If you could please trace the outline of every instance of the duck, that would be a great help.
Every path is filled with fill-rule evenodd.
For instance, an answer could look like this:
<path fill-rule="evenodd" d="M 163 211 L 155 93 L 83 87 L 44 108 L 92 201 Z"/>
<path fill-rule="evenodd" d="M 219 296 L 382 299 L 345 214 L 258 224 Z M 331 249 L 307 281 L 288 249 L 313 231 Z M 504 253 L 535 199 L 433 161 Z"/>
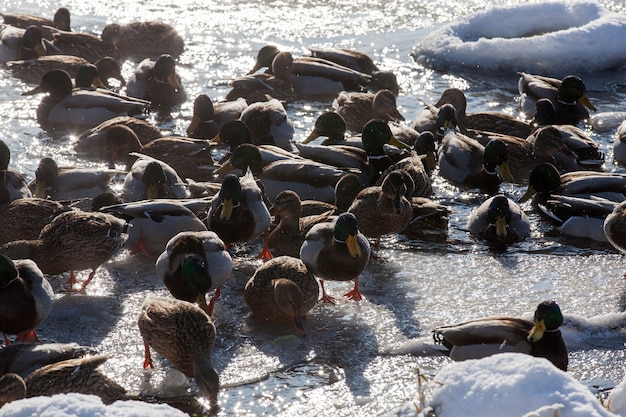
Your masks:
<path fill-rule="evenodd" d="M 417 239 L 435 242 L 445 242 L 448 238 L 451 208 L 435 201 L 430 198 L 417 196 L 412 196 L 409 200 L 412 211 L 412 217 L 409 223 L 400 233 L 412 239 Z"/>
<path fill-rule="evenodd" d="M 483 318 L 452 325 L 439 327 L 433 330 L 433 337 L 436 343 L 440 343 L 447 349 L 446 353 L 455 361 L 470 359 L 477 359 L 499 353 L 513 351 L 547 359 L 560 369 L 567 372 L 568 364 L 568 353 L 559 328 L 563 323 L 563 316 L 559 306 L 555 301 L 546 300 L 539 303 L 535 311 L 533 321 L 512 317 L 495 317 Z"/>
<path fill-rule="evenodd" d="M 109 23 L 103 29 L 103 38 L 113 38 L 121 59 L 134 58 L 157 58 L 161 55 L 166 54 L 172 56 L 175 60 L 184 52 L 185 46 L 184 40 L 178 33 L 175 28 L 165 22 L 151 20 L 145 21 L 130 22 L 124 24 L 114 23 Z"/>
<path fill-rule="evenodd" d="M 32 197 L 32 193 L 25 178 L 22 173 L 13 168 L 9 167 L 11 156 L 11 152 L 9 146 L 0 138 L 0 204 L 4 204 L 19 199 Z"/>
<path fill-rule="evenodd" d="M 361 132 L 365 124 L 372 119 L 381 119 L 387 121 L 404 121 L 405 119 L 400 113 L 397 108 L 395 95 L 389 90 L 384 89 L 374 93 L 344 92 L 340 92 L 333 102 L 332 105 L 336 112 L 342 116 L 348 129 L 357 132 Z"/>
<path fill-rule="evenodd" d="M 294 133 L 294 128 L 292 122 L 290 121 L 283 105 L 279 100 L 272 98 L 268 100 L 256 102 L 249 105 L 242 111 L 240 119 L 249 128 L 253 144 L 268 144 L 275 145 L 286 150 L 291 150 L 291 143 Z"/>
<path fill-rule="evenodd" d="M 33 59 L 42 56 L 55 53 L 54 47 L 42 39 L 42 32 L 37 26 L 30 26 L 24 29 L 5 24 L 0 26 L 0 61 L 5 63 L 12 61 Z"/>
<path fill-rule="evenodd" d="M 156 199 L 117 204 L 100 208 L 101 212 L 109 213 L 123 219 L 130 225 L 125 246 L 130 249 L 132 254 L 141 254 L 150 259 L 156 259 L 165 249 L 169 241 L 180 232 L 185 231 L 201 232 L 207 230 L 205 223 L 201 220 L 189 209 L 181 203 Z"/>
<path fill-rule="evenodd" d="M 301 200 L 316 200 L 331 203 L 335 200 L 334 188 L 338 180 L 349 172 L 341 169 L 302 158 L 296 159 L 289 158 L 276 161 L 264 166 L 259 148 L 251 144 L 244 143 L 236 147 L 229 160 L 216 170 L 216 174 L 228 173 L 234 169 L 244 172 L 249 166 L 252 173 L 260 179 L 263 185 L 265 194 L 269 201 L 274 201 L 279 193 L 286 189 L 291 189 L 299 195 Z"/>
<path fill-rule="evenodd" d="M 365 187 L 360 177 L 352 173 L 348 173 L 340 178 L 335 185 L 335 199 L 334 204 L 313 200 L 301 200 L 301 204 L 302 216 L 307 216 L 320 215 L 330 211 L 332 216 L 336 216 L 347 211 L 359 192 Z"/>
<path fill-rule="evenodd" d="M 577 156 L 567 145 L 560 130 L 553 126 L 547 126 L 537 130 L 531 137 L 524 139 L 514 136 L 487 133 L 483 132 L 473 137 L 484 147 L 492 140 L 503 141 L 507 149 L 507 164 L 515 184 L 527 184 L 531 169 L 543 162 L 549 162 L 556 166 L 562 171 L 576 171 L 582 169 Z"/>
<path fill-rule="evenodd" d="M 467 223 L 467 228 L 472 236 L 482 239 L 490 244 L 503 245 L 507 245 L 524 240 L 530 236 L 530 222 L 528 217 L 521 209 L 517 203 L 503 194 L 498 194 L 487 199 L 477 207 L 473 209 L 468 218 Z"/>
<path fill-rule="evenodd" d="M 0 385 L 3 393 L 11 393 L 12 400 L 42 396 L 51 396 L 56 394 L 79 393 L 99 396 L 104 404 L 110 404 L 116 401 L 130 399 L 123 387 L 100 371 L 99 367 L 109 359 L 109 355 L 103 354 L 63 360 L 46 365 L 34 371 L 26 377 L 13 373 L 3 375 L 0 379 Z"/>
<path fill-rule="evenodd" d="M 144 368 L 154 367 L 149 348 L 153 349 L 189 378 L 194 378 L 201 394 L 209 400 L 212 412 L 216 412 L 218 408 L 219 376 L 211 361 L 211 353 L 215 343 L 216 333 L 215 326 L 209 315 L 195 304 L 189 302 L 171 298 L 163 298 L 150 295 L 143 302 L 138 319 L 138 326 L 144 342 L 145 354 Z"/>
<path fill-rule="evenodd" d="M 89 33 L 78 32 L 55 29 L 52 33 L 52 44 L 65 55 L 77 56 L 83 58 L 92 63 L 103 57 L 107 56 L 119 61 L 121 58 L 118 50 L 115 44 L 115 34 L 111 33 L 102 32 L 100 36 L 96 36 Z"/>
<path fill-rule="evenodd" d="M 407 226 L 412 217 L 412 209 L 406 197 L 407 187 L 404 177 L 401 172 L 396 170 L 388 173 L 380 186 L 370 186 L 358 193 L 348 211 L 356 217 L 360 231 L 366 236 L 376 238 L 375 250 L 379 250 L 381 235 L 400 232 Z"/>
<path fill-rule="evenodd" d="M 586 87 L 583 81 L 580 77 L 573 75 L 569 75 L 561 80 L 554 78 L 520 72 L 520 78 L 518 82 L 518 87 L 520 95 L 520 106 L 522 110 L 529 118 L 534 114 L 536 101 L 542 98 L 548 98 L 555 105 L 556 113 L 555 124 L 569 124 L 576 125 L 581 121 L 589 118 L 589 113 L 588 109 L 596 111 L 596 107 L 590 101 L 586 93 Z"/>
<path fill-rule="evenodd" d="M 232 120 L 225 123 L 220 130 L 219 134 L 210 141 L 214 143 L 226 145 L 228 148 L 226 152 L 219 161 L 219 164 L 225 164 L 230 160 L 235 149 L 240 145 L 244 143 L 248 144 L 252 144 L 252 138 L 249 127 L 241 120 Z M 287 159 L 304 159 L 300 156 L 276 145 L 265 144 L 261 145 L 255 145 L 261 154 L 262 166 L 265 166 L 275 161 Z"/>
<path fill-rule="evenodd" d="M 96 352 L 93 348 L 86 346 L 82 346 L 75 342 L 69 343 L 39 343 L 25 342 L 23 343 L 13 343 L 0 349 L 0 375 L 12 373 L 25 377 L 37 369 L 50 364 L 70 359 L 83 357 L 89 354 L 95 354 Z"/>
<path fill-rule="evenodd" d="M 92 199 L 101 193 L 111 189 L 113 179 L 119 175 L 123 175 L 124 171 L 112 169 L 65 167 L 59 167 L 54 159 L 49 157 L 44 157 L 40 161 L 35 172 L 35 178 L 29 185 L 35 198 L 50 198 L 58 201 L 65 200 Z"/>
<path fill-rule="evenodd" d="M 73 90 L 73 85 L 69 74 L 63 70 L 53 70 L 44 74 L 39 85 L 35 88 L 21 95 L 33 95 L 39 93 L 49 93 L 42 100 L 37 109 L 37 119 L 40 125 L 45 129 L 55 130 L 59 128 L 63 128 L 82 132 L 116 116 L 139 116 L 146 115 L 149 111 L 149 103 L 144 100 L 139 100 L 127 97 L 105 93 L 99 90 Z"/>
<path fill-rule="evenodd" d="M 356 216 L 350 212 L 345 212 L 336 217 L 335 221 L 316 224 L 307 234 L 300 250 L 300 258 L 314 276 L 319 278 L 322 292 L 319 302 L 334 303 L 335 299 L 326 292 L 324 286 L 324 280 L 347 281 L 354 280 L 353 290 L 343 295 L 349 299 L 358 301 L 363 299 L 358 287 L 358 278 L 369 262 L 371 250 L 367 238 L 359 231 L 358 220 Z"/>
<path fill-rule="evenodd" d="M 321 144 L 324 145 L 330 145 L 334 144 L 347 145 L 362 147 L 360 137 L 355 136 L 351 137 L 346 137 L 346 125 L 345 121 L 341 115 L 334 111 L 325 111 L 316 118 L 313 129 L 309 135 L 300 142 L 300 144 L 307 144 L 321 137 L 327 137 Z"/>
<path fill-rule="evenodd" d="M 51 40 L 52 38 L 52 29 L 56 29 L 66 31 L 71 31 L 71 15 L 69 10 L 64 7 L 60 7 L 55 13 L 52 20 L 43 16 L 27 13 L 14 13 L 4 12 L 0 13 L 3 18 L 5 24 L 24 29 L 28 28 L 30 26 L 36 26 L 41 30 L 44 38 Z"/>
<path fill-rule="evenodd" d="M 625 239 L 626 235 L 625 230 L 626 232 L 624 217 L 625 219 L 625 213 L 626 203 L 622 202 L 615 206 L 612 212 L 608 214 L 603 223 L 603 229 L 608 242 L 615 248 L 621 252 L 626 252 L 626 243 Z"/>
<path fill-rule="evenodd" d="M 245 174 L 241 179 L 234 174 L 227 174 L 222 181 L 219 193 L 211 202 L 207 218 L 208 229 L 215 232 L 227 245 L 237 242 L 249 242 L 254 241 L 269 230 L 271 219 L 267 204 L 265 202 L 262 191 L 257 184 L 250 168 L 248 168 Z M 263 255 L 267 256 L 268 250 L 266 237 Z"/>
<path fill-rule="evenodd" d="M 32 197 L 27 198 L 20 198 L 4 204 L 0 205 L 0 215 L 3 219 L 3 227 L 0 236 L 0 246 L 15 240 L 26 239 L 36 239 L 39 235 L 42 229 L 58 215 L 72 208 L 68 205 L 54 200 Z"/>
<path fill-rule="evenodd" d="M 199 94 L 194 100 L 192 119 L 186 130 L 187 136 L 191 138 L 204 139 L 212 139 L 219 135 L 221 129 L 226 122 L 239 119 L 243 110 L 249 105 L 246 100 L 242 98 L 232 101 L 225 101 L 219 102 L 214 105 L 210 97 L 205 94 Z"/>
<path fill-rule="evenodd" d="M 150 101 L 153 108 L 159 108 L 168 109 L 176 105 L 184 103 L 187 99 L 186 93 L 181 83 L 180 77 L 176 72 L 176 64 L 172 56 L 166 54 L 162 54 L 155 60 L 147 58 L 140 62 L 133 73 L 129 78 L 126 87 L 126 93 L 128 96 Z"/>
<path fill-rule="evenodd" d="M 86 269 L 91 269 L 89 276 L 80 286 L 77 291 L 83 291 L 94 277 L 97 268 L 112 257 L 123 245 L 125 238 L 127 225 L 125 221 L 107 213 L 96 213 L 77 210 L 71 210 L 58 215 L 47 225 L 42 229 L 37 239 L 29 240 L 19 240 L 7 243 L 0 248 L 0 253 L 13 259 L 33 259 L 44 274 L 55 275 L 70 271 L 70 278 L 67 283 L 70 291 L 75 291 L 74 286 L 78 283 L 74 271 Z"/>
<path fill-rule="evenodd" d="M 106 148 L 106 144 L 108 131 L 112 126 L 122 125 L 126 126 L 133 130 L 140 142 L 142 146 L 155 139 L 163 137 L 162 133 L 159 128 L 149 121 L 135 117 L 129 116 L 117 116 L 102 122 L 94 127 L 85 130 L 78 136 L 73 144 L 74 150 L 83 156 L 98 159 L 103 159 L 107 158 L 109 150 Z"/>
<path fill-rule="evenodd" d="M 148 199 L 163 198 L 177 198 L 182 199 L 187 198 L 191 195 L 185 182 L 177 173 L 174 169 L 164 162 L 152 157 L 131 151 L 130 155 L 138 158 L 132 165 L 124 180 L 122 192 L 122 198 L 126 201 L 136 201 Z"/>
<path fill-rule="evenodd" d="M 216 299 L 220 296 L 221 288 L 230 277 L 232 270 L 232 259 L 228 252 L 224 243 L 214 231 L 181 231 L 169 240 L 165 249 L 159 256 L 156 262 L 157 274 L 174 297 L 180 300 L 197 303 L 208 315 L 212 316 Z M 205 294 L 215 289 L 214 295 L 207 305 Z"/>
<path fill-rule="evenodd" d="M 455 185 L 486 190 L 496 190 L 502 180 L 513 183 L 513 178 L 508 167 L 508 151 L 504 142 L 496 139 L 492 140 L 485 146 L 452 128 L 448 128 L 438 150 L 438 162 L 440 175 Z"/>
<path fill-rule="evenodd" d="M 429 131 L 437 137 L 440 136 L 440 130 L 444 128 L 442 122 L 446 121 L 450 122 L 454 118 L 454 124 L 459 128 L 462 133 L 466 134 L 467 130 L 462 122 L 466 113 L 467 104 L 465 95 L 462 90 L 455 88 L 449 88 L 444 91 L 437 102 L 433 104 L 425 100 L 419 100 L 424 104 L 425 108 L 418 114 L 411 127 L 419 132 Z M 441 107 L 444 113 L 449 112 L 450 116 L 444 117 L 439 115 Z M 454 108 L 454 112 L 450 111 Z"/>
<path fill-rule="evenodd" d="M 260 265 L 247 282 L 244 289 L 244 300 L 252 312 L 252 316 L 264 323 L 272 325 L 281 325 L 285 323 L 291 323 L 299 336 L 306 336 L 306 331 L 303 322 L 308 312 L 317 304 L 319 295 L 319 286 L 314 276 L 304 263 L 297 257 L 285 256 L 278 256 Z"/>
<path fill-rule="evenodd" d="M 301 201 L 297 193 L 291 190 L 285 190 L 278 194 L 270 210 L 270 214 L 274 215 L 278 222 L 278 224 L 270 233 L 267 240 L 269 248 L 273 256 L 289 256 L 299 258 L 300 248 L 305 239 L 307 233 L 317 223 L 328 221 L 333 213 L 333 209 L 321 214 L 303 217 L 302 212 Z"/>
<path fill-rule="evenodd" d="M 606 217 L 626 198 L 624 193 L 626 189 L 626 175 L 614 173 L 602 173 L 590 171 L 577 171 L 561 174 L 553 164 L 543 163 L 535 167 L 531 172 L 528 188 L 524 194 L 519 200 L 520 204 L 532 198 L 532 203 L 542 216 L 554 224 L 557 231 L 564 235 L 590 239 L 601 242 L 608 242 L 603 226 Z"/>
<path fill-rule="evenodd" d="M 136 153 L 155 158 L 167 164 L 182 178 L 190 178 L 196 181 L 207 181 L 212 178 L 212 173 L 216 166 L 213 160 L 211 151 L 214 147 L 208 140 L 194 139 L 176 136 L 161 137 L 142 145 L 135 132 L 130 128 L 122 124 L 118 124 L 108 129 L 105 143 L 109 167 L 114 167 L 116 160 L 121 159 L 126 162 L 126 170 L 130 169 L 137 158 L 134 154 Z"/>
<path fill-rule="evenodd" d="M 0 331 L 4 333 L 6 344 L 9 345 L 7 334 L 17 335 L 17 340 L 23 342 L 41 342 L 34 331 L 46 317 L 52 308 L 54 294 L 52 287 L 44 276 L 42 271 L 33 260 L 25 258 L 18 258 L 12 259 L 4 255 L 0 255 L 0 316 Z"/>
<path fill-rule="evenodd" d="M 122 80 L 125 85 L 125 81 L 121 74 L 121 68 L 118 62 L 109 57 L 105 57 L 98 60 L 100 67 L 94 64 L 88 63 L 83 64 L 78 67 L 75 72 L 74 83 L 75 89 L 94 90 L 101 89 L 99 91 L 123 98 L 124 97 L 108 89 L 104 82 L 104 78 L 108 79 L 115 76 Z M 101 68 L 108 73 L 101 72 L 100 68 Z"/>
<path fill-rule="evenodd" d="M 372 74 L 379 70 L 379 69 L 370 56 L 358 50 L 345 48 L 335 48 L 307 47 L 313 57 L 321 58 L 366 74 Z"/>
<path fill-rule="evenodd" d="M 84 65 L 88 65 L 89 61 L 79 57 L 68 55 L 46 55 L 31 59 L 11 61 L 7 63 L 7 68 L 11 75 L 29 84 L 39 84 L 43 75 L 49 71 L 57 69 L 61 69 L 71 74 L 76 74 L 79 68 Z M 124 86 L 126 82 L 122 75 L 119 62 L 110 57 L 104 57 L 93 63 L 96 67 L 104 88 L 108 89 L 112 88 L 108 80 L 112 78 L 118 81 L 120 86 Z"/>
<path fill-rule="evenodd" d="M 292 83 L 292 70 L 294 63 L 293 55 L 287 51 L 278 51 L 275 55 L 271 57 L 269 68 L 272 70 L 267 73 L 251 74 L 230 81 L 229 84 L 232 88 L 225 96 L 225 101 L 231 101 L 243 98 L 250 104 L 267 101 L 267 97 L 283 101 L 293 101 L 296 97 Z"/>
<path fill-rule="evenodd" d="M 626 123 L 622 122 L 618 128 L 616 132 L 613 144 L 613 161 L 621 165 L 626 165 Z"/>
<path fill-rule="evenodd" d="M 418 197 L 428 197 L 433 193 L 432 184 L 429 173 L 422 160 L 422 156 L 417 153 L 414 146 L 408 156 L 392 164 L 384 170 L 374 185 L 380 185 L 388 173 L 395 170 L 399 170 L 409 175 L 413 183 L 413 189 L 409 197 L 415 196 Z M 425 132 L 420 136 L 426 136 L 431 139 L 432 149 L 428 148 L 427 152 L 424 156 L 424 161 L 434 166 L 435 155 L 434 148 L 434 136 L 429 132 Z M 417 139 L 421 141 L 423 139 Z"/>

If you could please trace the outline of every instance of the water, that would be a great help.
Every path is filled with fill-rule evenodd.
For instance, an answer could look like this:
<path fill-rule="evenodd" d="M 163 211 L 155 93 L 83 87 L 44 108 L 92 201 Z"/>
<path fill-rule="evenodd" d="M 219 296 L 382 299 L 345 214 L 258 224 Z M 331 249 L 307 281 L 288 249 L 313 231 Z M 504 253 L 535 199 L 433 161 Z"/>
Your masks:
<path fill-rule="evenodd" d="M 453 208 L 448 242 L 435 243 L 390 236 L 383 239 L 381 259 L 371 263 L 359 281 L 365 300 L 318 306 L 309 315 L 306 339 L 293 336 L 291 328 L 272 329 L 251 321 L 242 296 L 243 286 L 259 263 L 252 258 L 258 246 L 238 250 L 232 279 L 225 285 L 214 314 L 218 335 L 213 357 L 223 385 L 219 400 L 223 416 L 282 415 L 318 415 L 351 416 L 379 415 L 418 397 L 418 372 L 430 379 L 449 359 L 424 352 L 432 327 L 482 316 L 503 314 L 529 317 L 538 302 L 548 297 L 558 301 L 567 319 L 563 334 L 570 350 L 570 374 L 593 389 L 615 386 L 623 378 L 625 305 L 624 257 L 607 245 L 563 238 L 531 212 L 532 238 L 498 253 L 471 239 L 464 227 L 469 210 L 485 196 L 462 194 L 441 179 L 435 182 L 435 199 Z M 229 1 L 215 2 L 181 1 L 173 3 L 104 1 L 96 3 L 70 1 L 64 4 L 71 10 L 73 28 L 98 33 L 106 23 L 153 19 L 164 20 L 178 29 L 188 43 L 178 69 L 190 99 L 168 118 L 152 120 L 166 133 L 183 135 L 191 117 L 192 97 L 204 92 L 217 101 L 228 92 L 227 81 L 251 69 L 257 49 L 269 42 L 302 54 L 308 45 L 354 47 L 371 55 L 381 68 L 394 70 L 404 91 L 398 98 L 400 110 L 410 122 L 422 108 L 418 98 L 434 102 L 445 88 L 458 87 L 466 90 L 469 111 L 490 109 L 516 113 L 516 73 L 441 72 L 416 64 L 409 54 L 418 41 L 446 21 L 504 2 L 418 1 L 373 2 L 355 1 L 348 6 L 340 1 Z M 42 339 L 52 342 L 80 342 L 112 355 L 105 367 L 108 374 L 130 390 L 162 396 L 185 395 L 187 386 L 159 359 L 154 371 L 142 371 L 143 348 L 135 320 L 146 293 L 168 294 L 154 272 L 153 262 L 121 252 L 99 270 L 84 295 L 57 295 L 55 307 L 38 332 Z M 39 158 L 53 154 L 60 164 L 97 165 L 72 153 L 72 137 L 51 137 L 40 129 L 34 116 L 40 97 L 19 96 L 30 87 L 4 74 L 0 81 L 0 128 L 13 153 L 12 164 L 31 178 Z M 601 111 L 621 111 L 626 95 L 622 71 L 585 75 L 590 97 Z M 307 136 L 318 113 L 330 108 L 330 102 L 295 102 L 287 110 L 294 123 L 297 141 Z M 30 11 L 52 16 L 58 4 L 10 0 L 4 3 L 2 11 Z M 607 155 L 606 170 L 624 172 L 610 162 L 613 131 L 599 133 L 588 130 Z M 349 290 L 350 283 L 327 283 L 330 293 L 337 295 Z M 506 185 L 504 191 L 519 197 L 523 188 Z M 606 3 L 611 10 L 624 12 L 623 3 Z M 57 290 L 67 277 L 52 277 L 51 281 Z M 124 63 L 124 76 L 129 77 L 135 62 Z"/>

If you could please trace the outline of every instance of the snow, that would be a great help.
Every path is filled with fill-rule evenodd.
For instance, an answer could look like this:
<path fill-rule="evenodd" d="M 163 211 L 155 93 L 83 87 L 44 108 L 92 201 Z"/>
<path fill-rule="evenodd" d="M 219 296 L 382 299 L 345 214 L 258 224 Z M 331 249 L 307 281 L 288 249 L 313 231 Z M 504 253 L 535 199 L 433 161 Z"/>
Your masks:
<path fill-rule="evenodd" d="M 0 409 L 0 417 L 30 417 L 35 416 L 58 417 L 188 417 L 183 412 L 164 404 L 152 404 L 136 401 L 118 401 L 110 405 L 104 405 L 98 396 L 79 394 L 59 394 L 49 397 L 37 397 L 11 402 Z"/>
<path fill-rule="evenodd" d="M 608 11 L 595 2 L 555 2 L 531 3 L 506 7 L 497 7 L 459 19 L 432 32 L 415 48 L 413 55 L 417 61 L 438 68 L 463 67 L 472 69 L 535 72 L 543 74 L 564 75 L 581 72 L 588 73 L 612 69 L 624 64 L 626 55 L 626 16 Z"/>

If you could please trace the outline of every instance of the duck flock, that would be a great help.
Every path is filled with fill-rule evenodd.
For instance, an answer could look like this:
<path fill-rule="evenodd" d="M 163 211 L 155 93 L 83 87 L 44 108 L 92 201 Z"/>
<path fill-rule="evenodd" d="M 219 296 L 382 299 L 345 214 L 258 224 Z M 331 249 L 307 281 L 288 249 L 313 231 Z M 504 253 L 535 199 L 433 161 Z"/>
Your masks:
<path fill-rule="evenodd" d="M 401 89 L 393 72 L 380 70 L 370 57 L 356 50 L 311 48 L 308 56 L 296 56 L 271 44 L 261 48 L 248 75 L 230 81 L 230 92 L 218 103 L 205 94 L 189 98 L 176 68 L 186 42 L 168 23 L 153 21 L 106 25 L 100 36 L 72 31 L 69 11 L 61 7 L 51 21 L 28 15 L 2 13 L 0 56 L 6 74 L 33 86 L 25 95 L 42 94 L 35 119 L 50 136 L 73 134 L 75 152 L 106 167 L 59 166 L 51 156 L 40 160 L 33 179 L 12 168 L 10 147 L 0 140 L 0 219 L 0 327 L 6 343 L 0 354 L 0 404 L 26 397 L 72 392 L 97 394 L 106 402 L 134 398 L 97 368 L 109 358 L 76 344 L 40 343 L 34 329 L 43 325 L 56 297 L 48 279 L 55 274 L 70 276 L 60 292 L 85 292 L 101 265 L 120 253 L 149 259 L 171 297 L 147 296 L 136 321 L 145 345 L 145 368 L 154 366 L 150 352 L 158 354 L 195 382 L 213 411 L 218 409 L 219 376 L 210 359 L 218 328 L 211 319 L 223 285 L 229 279 L 241 247 L 262 243 L 258 267 L 243 289 L 243 299 L 255 319 L 306 335 L 306 315 L 321 303 L 336 303 L 339 295 L 326 292 L 324 281 L 351 281 L 355 285 L 344 297 L 360 302 L 359 276 L 384 250 L 383 236 L 403 234 L 412 239 L 445 241 L 451 209 L 438 202 L 432 186 L 437 177 L 464 191 L 486 195 L 467 218 L 467 233 L 498 250 L 531 237 L 530 209 L 564 235 L 606 242 L 626 251 L 626 175 L 603 172 L 604 156 L 595 142 L 579 126 L 594 108 L 581 78 L 572 75 L 559 80 L 520 72 L 520 106 L 524 119 L 493 111 L 467 112 L 463 90 L 447 88 L 436 103 L 427 103 L 414 121 L 406 121 L 395 104 Z M 561 370 L 568 370 L 567 349 L 559 331 L 564 319 L 555 300 L 538 300 L 533 322 L 512 317 L 486 318 L 433 329 L 434 340 L 455 360 L 478 358 L 507 349 L 547 358 Z M 291 102 L 307 100 L 331 102 L 334 110 L 317 114 L 314 129 L 301 142 L 294 141 L 294 128 L 285 109 Z M 186 102 L 193 102 L 193 116 L 184 136 L 165 136 L 149 119 L 150 114 L 166 115 Z M 626 163 L 626 123 L 616 132 L 614 162 Z M 505 181 L 528 189 L 519 201 L 499 191 Z M 120 67 L 128 59 L 139 63 L 126 81 Z M 80 282 L 74 272 L 90 270 L 88 278 Z"/>

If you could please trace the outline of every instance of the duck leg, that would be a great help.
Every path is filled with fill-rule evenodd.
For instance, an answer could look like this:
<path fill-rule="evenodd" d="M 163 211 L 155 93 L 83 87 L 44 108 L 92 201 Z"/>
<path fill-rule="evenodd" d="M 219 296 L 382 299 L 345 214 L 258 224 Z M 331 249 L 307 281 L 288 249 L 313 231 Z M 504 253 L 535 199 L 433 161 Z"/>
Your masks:
<path fill-rule="evenodd" d="M 146 245 L 146 240 L 144 235 L 142 235 L 137 243 L 134 248 L 131 249 L 131 254 L 135 255 L 139 253 L 145 256 L 150 259 L 152 259 L 155 257 L 147 250 Z"/>
<path fill-rule="evenodd" d="M 143 365 L 143 368 L 146 369 L 149 367 L 154 369 L 153 363 L 150 352 L 150 349 L 148 343 L 147 343 L 144 338 L 144 344 L 145 354 L 144 352 L 145 357 Z"/>
<path fill-rule="evenodd" d="M 345 294 L 343 295 L 347 298 L 351 300 L 361 301 L 362 300 L 362 296 L 358 288 L 358 276 L 354 281 L 354 285 L 353 289 Z"/>
<path fill-rule="evenodd" d="M 85 290 L 90 281 L 92 280 L 95 275 L 95 269 L 93 269 L 86 280 L 83 283 L 80 288 L 80 290 L 81 292 Z"/>
<path fill-rule="evenodd" d="M 329 295 L 326 291 L 324 286 L 324 282 L 321 278 L 319 281 L 321 286 L 322 291 L 322 295 L 318 302 L 328 303 L 331 304 L 335 304 L 336 302 L 336 298 Z"/>
<path fill-rule="evenodd" d="M 34 329 L 30 330 L 19 333 L 16 338 L 16 341 L 23 343 L 42 343 L 40 339 L 38 337 Z"/>
<path fill-rule="evenodd" d="M 210 300 L 206 311 L 209 316 L 212 316 L 216 299 L 220 296 L 221 292 L 221 287 L 217 287 L 213 296 Z"/>
<path fill-rule="evenodd" d="M 268 241 L 269 232 L 269 228 L 265 231 L 264 238 L 264 243 L 263 247 L 257 256 L 257 259 L 262 259 L 263 261 L 267 261 L 271 259 L 273 257 L 269 248 Z"/>

